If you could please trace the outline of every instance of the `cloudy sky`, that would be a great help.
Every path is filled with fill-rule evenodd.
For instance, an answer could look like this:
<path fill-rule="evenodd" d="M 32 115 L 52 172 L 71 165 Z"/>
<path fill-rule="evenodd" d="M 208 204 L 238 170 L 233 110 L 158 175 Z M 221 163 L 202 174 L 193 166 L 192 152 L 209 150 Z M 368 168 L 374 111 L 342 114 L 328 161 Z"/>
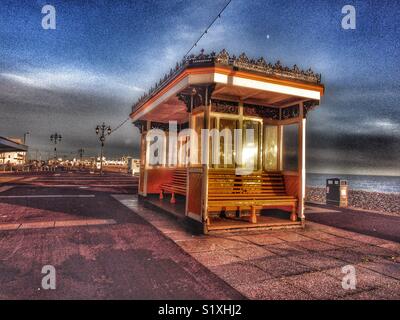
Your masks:
<path fill-rule="evenodd" d="M 37 149 L 44 157 L 52 150 L 49 140 L 50 134 L 56 131 L 65 137 L 59 147 L 60 152 L 67 155 L 75 154 L 79 148 L 84 148 L 87 155 L 96 155 L 99 146 L 94 130 L 95 126 L 104 121 L 114 128 L 127 117 L 135 100 L 184 55 L 211 20 L 224 5 L 227 0 L 177 1 L 104 1 L 58 1 L 48 0 L 12 1 L 2 0 L 0 6 L 0 136 L 22 136 L 27 130 L 31 133 L 27 141 L 34 153 Z M 309 115 L 307 169 L 314 172 L 382 174 L 399 175 L 400 147 L 400 20 L 398 16 L 400 5 L 399 1 L 351 1 L 357 12 L 357 30 L 345 30 L 341 29 L 342 9 L 350 1 L 314 0 L 263 1 L 234 0 L 198 46 L 208 51 L 226 49 L 234 55 L 244 51 L 251 57 L 263 56 L 269 61 L 281 60 L 285 65 L 297 64 L 304 68 L 311 67 L 322 74 L 326 90 L 321 107 Z M 138 131 L 128 123 L 108 138 L 106 150 L 107 156 L 138 155 Z M 43 30 L 41 9 L 46 3 L 56 7 L 56 30 Z"/>

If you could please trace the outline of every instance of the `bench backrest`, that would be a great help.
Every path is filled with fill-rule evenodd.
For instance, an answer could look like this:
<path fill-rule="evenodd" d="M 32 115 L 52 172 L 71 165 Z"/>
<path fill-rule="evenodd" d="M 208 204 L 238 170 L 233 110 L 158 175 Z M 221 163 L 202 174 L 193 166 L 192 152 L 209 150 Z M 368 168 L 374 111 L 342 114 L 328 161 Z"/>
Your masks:
<path fill-rule="evenodd" d="M 271 194 L 276 195 L 286 195 L 285 185 L 283 176 L 281 172 L 268 172 L 254 173 L 250 175 L 246 175 L 240 176 L 236 175 L 234 171 L 218 170 L 212 169 L 214 170 L 209 170 L 208 181 L 208 189 L 209 195 L 217 194 L 222 195 L 232 195 L 236 196 L 253 194 L 256 195 L 267 195 Z"/>
<path fill-rule="evenodd" d="M 180 186 L 186 186 L 187 173 L 187 169 L 185 168 L 178 168 L 174 170 L 174 171 L 172 179 L 172 184 Z"/>

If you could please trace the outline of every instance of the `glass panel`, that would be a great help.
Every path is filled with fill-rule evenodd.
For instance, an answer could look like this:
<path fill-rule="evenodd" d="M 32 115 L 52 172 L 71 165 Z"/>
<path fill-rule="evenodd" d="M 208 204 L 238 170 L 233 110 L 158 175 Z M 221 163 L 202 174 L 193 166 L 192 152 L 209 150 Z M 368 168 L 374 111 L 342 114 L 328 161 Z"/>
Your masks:
<path fill-rule="evenodd" d="M 219 125 L 220 137 L 220 163 L 219 167 L 224 168 L 233 168 L 235 165 L 234 152 L 233 154 L 234 144 L 234 129 L 236 129 L 238 124 L 238 120 L 226 119 L 220 119 Z"/>
<path fill-rule="evenodd" d="M 264 153 L 263 166 L 265 171 L 271 171 L 278 170 L 278 126 L 266 125 L 264 127 L 264 148 L 263 146 Z"/>
<path fill-rule="evenodd" d="M 260 140 L 260 135 L 261 131 L 260 128 L 261 124 L 257 121 L 245 120 L 243 122 L 243 132 L 242 130 L 243 138 L 242 161 L 244 167 L 252 162 L 253 160 L 254 170 L 259 170 L 259 162 Z M 248 135 L 247 130 L 253 130 L 253 135 Z"/>
<path fill-rule="evenodd" d="M 147 142 L 148 152 L 147 157 L 147 162 L 148 166 L 161 166 L 165 164 L 165 154 L 166 156 L 165 150 L 166 146 L 165 141 L 165 135 L 163 134 L 155 133 L 153 134 L 148 136 L 145 138 L 151 139 Z"/>
<path fill-rule="evenodd" d="M 289 171 L 298 171 L 298 124 L 293 124 L 291 125 L 287 125 L 283 126 L 283 164 L 284 170 Z"/>
<path fill-rule="evenodd" d="M 209 166 L 212 167 L 216 167 L 218 166 L 213 163 L 216 161 L 213 161 L 213 149 L 217 150 L 219 150 L 214 148 L 216 148 L 214 139 L 212 135 L 211 134 L 213 129 L 217 129 L 218 131 L 217 125 L 217 121 L 216 117 L 210 117 L 210 122 L 209 141 Z"/>
<path fill-rule="evenodd" d="M 210 130 L 216 128 L 216 118 L 214 117 L 210 117 Z"/>
<path fill-rule="evenodd" d="M 202 114 L 195 117 L 195 124 L 194 122 L 195 130 L 196 134 L 197 132 L 198 142 L 198 146 L 197 144 L 198 150 L 198 164 L 201 164 L 201 150 L 202 146 L 201 141 L 201 131 L 204 127 L 204 115 Z"/>
<path fill-rule="evenodd" d="M 140 161 L 142 166 L 145 166 L 146 164 L 146 155 L 147 151 L 146 148 L 147 142 L 146 144 L 145 134 L 142 134 L 141 137 L 141 142 L 140 147 L 141 145 Z"/>
<path fill-rule="evenodd" d="M 189 139 L 185 136 L 178 139 L 178 165 L 181 166 L 186 166 L 188 162 L 188 140 Z"/>

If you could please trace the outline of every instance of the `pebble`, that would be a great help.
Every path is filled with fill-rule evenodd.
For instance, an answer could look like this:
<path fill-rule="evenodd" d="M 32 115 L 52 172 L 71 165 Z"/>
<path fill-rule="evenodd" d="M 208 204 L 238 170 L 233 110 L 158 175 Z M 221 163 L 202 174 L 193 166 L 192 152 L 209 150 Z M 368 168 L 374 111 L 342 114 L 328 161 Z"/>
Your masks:
<path fill-rule="evenodd" d="M 351 207 L 391 214 L 400 216 L 400 193 L 385 193 L 373 192 L 358 190 L 349 190 L 348 197 L 348 206 Z M 326 202 L 326 188 L 310 187 L 306 187 L 306 201 L 312 201 L 324 203 Z"/>

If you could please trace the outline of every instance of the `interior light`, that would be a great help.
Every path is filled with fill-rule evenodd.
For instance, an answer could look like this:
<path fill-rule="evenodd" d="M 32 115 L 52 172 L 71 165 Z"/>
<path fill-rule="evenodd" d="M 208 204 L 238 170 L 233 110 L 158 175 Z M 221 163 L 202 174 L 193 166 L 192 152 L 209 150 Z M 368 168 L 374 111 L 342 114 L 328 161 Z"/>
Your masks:
<path fill-rule="evenodd" d="M 243 164 L 245 164 L 251 160 L 255 161 L 254 160 L 255 156 L 257 153 L 257 148 L 254 143 L 248 143 L 250 144 L 246 144 L 243 148 L 242 154 L 242 158 Z"/>

